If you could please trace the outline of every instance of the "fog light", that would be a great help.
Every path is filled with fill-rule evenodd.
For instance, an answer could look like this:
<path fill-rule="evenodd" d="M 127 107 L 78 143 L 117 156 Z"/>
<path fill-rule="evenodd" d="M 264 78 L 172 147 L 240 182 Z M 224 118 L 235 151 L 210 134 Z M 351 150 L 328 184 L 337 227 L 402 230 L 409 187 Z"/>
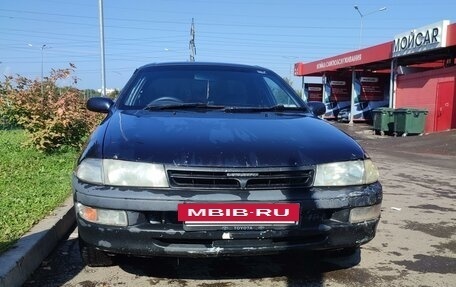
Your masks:
<path fill-rule="evenodd" d="M 84 205 L 80 203 L 75 204 L 76 211 L 79 215 L 79 216 L 87 221 L 99 224 L 118 226 L 127 226 L 128 222 L 126 212 L 121 210 L 112 210 L 95 208 Z"/>
<path fill-rule="evenodd" d="M 363 207 L 353 208 L 350 212 L 350 223 L 357 223 L 372 220 L 377 219 L 380 217 L 381 209 L 381 204 L 376 204 L 378 205 Z"/>

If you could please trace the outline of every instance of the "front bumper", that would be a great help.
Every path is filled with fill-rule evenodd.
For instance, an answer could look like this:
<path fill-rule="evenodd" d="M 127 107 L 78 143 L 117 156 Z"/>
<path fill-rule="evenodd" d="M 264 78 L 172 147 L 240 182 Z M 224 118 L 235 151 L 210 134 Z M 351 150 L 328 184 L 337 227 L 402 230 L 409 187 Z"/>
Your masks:
<path fill-rule="evenodd" d="M 370 206 L 380 204 L 382 199 L 382 186 L 378 183 L 362 186 L 338 188 L 311 188 L 304 190 L 245 190 L 225 192 L 198 192 L 187 190 L 132 190 L 124 188 L 109 188 L 91 185 L 74 178 L 73 183 L 75 202 L 98 208 L 126 210 L 129 224 L 127 227 L 116 227 L 90 223 L 77 216 L 79 237 L 87 244 L 110 253 L 143 256 L 185 256 L 196 257 L 250 255 L 259 255 L 298 250 L 327 250 L 356 247 L 366 243 L 374 237 L 379 218 L 359 223 L 349 223 L 349 216 L 351 208 Z M 186 202 L 214 203 L 227 202 L 232 203 L 255 202 L 262 203 L 281 202 L 300 203 L 300 221 L 298 225 L 275 227 L 261 226 L 257 227 L 247 226 L 222 226 L 214 228 L 192 230 L 177 220 L 177 204 Z"/>

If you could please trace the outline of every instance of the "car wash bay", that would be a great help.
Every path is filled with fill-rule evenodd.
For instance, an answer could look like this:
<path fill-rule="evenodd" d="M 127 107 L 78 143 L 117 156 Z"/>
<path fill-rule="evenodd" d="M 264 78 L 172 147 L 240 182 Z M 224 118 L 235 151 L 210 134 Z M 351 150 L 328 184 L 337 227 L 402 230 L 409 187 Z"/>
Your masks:
<path fill-rule="evenodd" d="M 456 52 L 456 23 L 452 24 L 445 20 L 403 33 L 395 36 L 393 41 L 377 45 L 308 63 L 295 63 L 295 75 L 303 77 L 303 93 L 308 100 L 320 100 L 324 102 L 327 108 L 326 119 L 337 119 L 341 115 L 349 114 L 348 121 L 372 121 L 371 111 L 379 107 L 404 108 L 427 110 L 424 132 L 429 133 L 448 130 L 456 128 L 456 111 L 455 88 L 456 68 L 455 64 Z M 321 77 L 322 83 L 305 83 L 305 77 L 314 76 Z M 432 35 L 431 41 L 426 42 L 417 36 L 427 34 Z M 407 44 L 411 39 L 415 39 L 413 43 Z"/>

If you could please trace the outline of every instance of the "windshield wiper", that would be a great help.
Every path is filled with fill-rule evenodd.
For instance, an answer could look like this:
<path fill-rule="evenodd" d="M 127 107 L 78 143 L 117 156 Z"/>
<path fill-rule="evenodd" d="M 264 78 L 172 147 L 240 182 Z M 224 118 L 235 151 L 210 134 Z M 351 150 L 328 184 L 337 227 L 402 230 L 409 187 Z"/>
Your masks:
<path fill-rule="evenodd" d="M 146 110 L 181 110 L 192 109 L 213 110 L 223 109 L 226 107 L 217 105 L 211 105 L 204 103 L 179 103 L 181 104 L 161 105 L 149 105 L 144 108 Z"/>
<path fill-rule="evenodd" d="M 229 107 L 225 108 L 225 112 L 232 113 L 237 113 L 237 112 L 241 113 L 243 112 L 247 113 L 252 112 L 285 112 L 292 111 L 305 112 L 309 112 L 309 110 L 305 107 L 288 106 L 280 105 L 274 105 L 276 106 L 264 107 Z"/>

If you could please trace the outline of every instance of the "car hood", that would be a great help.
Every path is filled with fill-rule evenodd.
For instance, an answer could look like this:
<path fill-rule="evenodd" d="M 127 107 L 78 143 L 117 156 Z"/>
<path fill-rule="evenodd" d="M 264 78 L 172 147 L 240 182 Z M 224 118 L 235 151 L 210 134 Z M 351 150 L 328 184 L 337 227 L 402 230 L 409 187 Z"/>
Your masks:
<path fill-rule="evenodd" d="M 209 112 L 181 111 L 117 111 L 109 117 L 103 143 L 103 157 L 126 160 L 159 163 L 182 166 L 229 167 L 282 167 L 303 166 L 329 162 L 350 160 L 364 158 L 365 154 L 362 148 L 350 137 L 325 121 L 304 114 L 284 113 L 225 113 L 221 111 Z"/>

